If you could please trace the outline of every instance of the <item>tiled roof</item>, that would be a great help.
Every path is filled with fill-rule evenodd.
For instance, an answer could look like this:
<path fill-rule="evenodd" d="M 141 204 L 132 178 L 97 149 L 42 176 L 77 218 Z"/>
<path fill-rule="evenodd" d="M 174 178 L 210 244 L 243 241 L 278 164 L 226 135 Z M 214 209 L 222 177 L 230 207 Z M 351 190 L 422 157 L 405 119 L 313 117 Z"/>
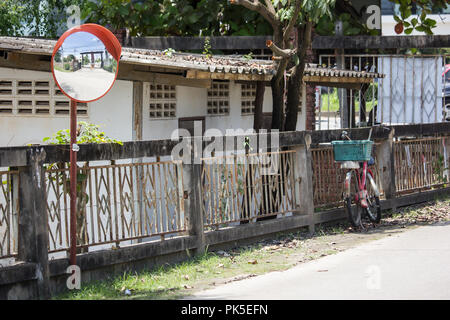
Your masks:
<path fill-rule="evenodd" d="M 164 51 L 143 49 L 130 48 L 124 47 L 122 51 L 121 62 L 132 64 L 139 64 L 144 65 L 189 70 L 196 70 L 205 72 L 216 73 L 246 74 L 261 75 L 268 77 L 272 76 L 275 72 L 275 65 L 273 61 L 265 60 L 252 60 L 227 56 L 216 56 L 206 57 L 206 55 L 186 53 L 165 53 Z M 51 55 L 57 40 L 52 40 L 32 38 L 0 37 L 0 50 L 16 51 L 25 53 Z M 304 76 L 363 78 L 382 78 L 383 74 L 346 70 L 341 70 L 318 67 L 314 65 L 306 65 Z"/>

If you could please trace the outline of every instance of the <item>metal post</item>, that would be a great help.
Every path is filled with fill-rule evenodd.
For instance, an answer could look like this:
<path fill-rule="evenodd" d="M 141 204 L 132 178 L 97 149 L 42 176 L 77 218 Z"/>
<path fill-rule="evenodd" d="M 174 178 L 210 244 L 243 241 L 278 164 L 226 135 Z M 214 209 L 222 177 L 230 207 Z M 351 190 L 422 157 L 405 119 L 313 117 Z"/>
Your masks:
<path fill-rule="evenodd" d="M 76 234 L 76 211 L 77 197 L 76 193 L 77 175 L 77 153 L 76 155 L 77 148 L 76 144 L 77 138 L 77 103 L 75 100 L 71 100 L 70 105 L 70 265 L 76 265 L 76 247 L 77 243 Z"/>

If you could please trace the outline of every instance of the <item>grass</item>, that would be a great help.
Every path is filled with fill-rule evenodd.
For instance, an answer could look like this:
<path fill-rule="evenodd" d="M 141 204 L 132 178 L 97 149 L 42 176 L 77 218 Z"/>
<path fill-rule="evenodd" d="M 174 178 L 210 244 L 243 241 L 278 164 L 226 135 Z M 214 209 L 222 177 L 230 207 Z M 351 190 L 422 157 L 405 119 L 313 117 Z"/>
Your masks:
<path fill-rule="evenodd" d="M 322 94 L 321 97 L 322 104 L 321 109 L 322 112 L 338 112 L 339 110 L 339 102 L 338 93 L 337 89 L 330 89 L 329 94 Z M 376 99 L 374 100 L 370 100 L 366 102 L 366 113 L 368 113 L 372 110 L 373 106 L 377 104 L 378 103 Z M 360 103 L 358 99 L 359 99 L 357 94 L 357 98 L 355 102 L 355 112 L 359 112 Z"/>
<path fill-rule="evenodd" d="M 333 254 L 339 251 L 327 248 L 326 252 L 309 251 L 307 247 L 301 245 L 300 240 L 310 239 L 306 231 L 288 234 L 281 234 L 276 238 L 281 240 L 271 240 L 267 243 L 259 243 L 226 251 L 230 256 L 226 256 L 213 252 L 209 252 L 175 265 L 166 265 L 156 269 L 132 274 L 128 273 L 105 281 L 98 281 L 83 285 L 81 289 L 63 294 L 53 299 L 87 300 L 110 299 L 175 299 L 191 293 L 192 289 L 201 289 L 210 286 L 212 281 L 224 283 L 235 280 L 234 278 L 249 277 L 266 273 L 272 271 L 285 270 L 296 264 L 299 256 L 309 260 L 318 258 L 322 255 Z M 319 228 L 315 239 L 319 239 L 327 234 L 344 232 L 342 228 L 336 226 L 331 229 Z M 128 289 L 132 294 L 127 296 L 124 291 Z M 285 244 L 274 244 L 272 242 Z"/>
<path fill-rule="evenodd" d="M 54 69 L 58 71 L 68 73 L 72 72 L 71 70 L 67 70 L 59 66 L 55 65 L 54 64 Z"/>
<path fill-rule="evenodd" d="M 235 251 L 228 257 L 223 256 L 216 253 L 209 252 L 185 262 L 173 265 L 166 265 L 155 270 L 132 274 L 128 274 L 105 281 L 91 283 L 84 286 L 79 290 L 58 296 L 56 299 L 71 299 L 75 300 L 106 299 L 164 299 L 177 298 L 181 292 L 191 289 L 193 284 L 204 285 L 210 280 L 219 277 L 227 278 L 244 274 L 262 274 L 274 270 L 279 270 L 282 266 L 275 261 L 269 262 L 265 261 L 268 256 L 273 257 L 270 253 L 261 250 L 261 246 L 241 248 Z M 124 293 L 127 288 L 133 294 L 127 297 Z M 276 254 L 281 255 L 287 253 L 282 250 Z"/>

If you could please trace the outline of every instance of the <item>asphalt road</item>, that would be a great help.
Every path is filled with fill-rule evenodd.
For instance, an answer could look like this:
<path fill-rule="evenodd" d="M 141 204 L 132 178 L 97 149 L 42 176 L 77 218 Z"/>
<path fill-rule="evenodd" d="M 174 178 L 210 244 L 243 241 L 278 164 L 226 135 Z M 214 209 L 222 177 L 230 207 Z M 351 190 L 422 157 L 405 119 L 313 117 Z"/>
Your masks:
<path fill-rule="evenodd" d="M 201 292 L 186 299 L 228 299 L 239 300 L 243 299 L 254 300 L 265 299 L 269 300 L 342 299 L 450 299 L 450 222 L 429 226 L 424 226 L 381 239 L 366 243 L 354 248 L 310 262 L 301 264 L 291 269 L 281 272 L 274 272 L 221 286 L 214 289 Z"/>

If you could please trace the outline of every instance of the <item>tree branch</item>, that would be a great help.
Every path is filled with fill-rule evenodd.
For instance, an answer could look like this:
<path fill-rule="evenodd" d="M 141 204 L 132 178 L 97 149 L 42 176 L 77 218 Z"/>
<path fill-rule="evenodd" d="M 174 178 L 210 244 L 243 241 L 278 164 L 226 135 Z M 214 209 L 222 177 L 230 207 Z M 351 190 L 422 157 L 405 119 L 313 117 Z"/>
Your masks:
<path fill-rule="evenodd" d="M 288 58 L 292 56 L 296 53 L 296 49 L 282 49 L 275 45 L 273 41 L 271 40 L 267 40 L 266 42 L 266 46 L 277 56 L 285 58 Z"/>
<path fill-rule="evenodd" d="M 254 1 L 246 0 L 230 0 L 230 4 L 240 5 L 245 7 L 262 15 L 273 27 L 279 25 L 279 21 L 276 15 L 274 9 L 273 11 L 267 7 L 262 4 L 259 0 L 252 0 Z"/>
<path fill-rule="evenodd" d="M 272 2 L 272 0 L 265 0 L 266 5 L 269 11 L 275 16 L 276 16 L 276 12 Z"/>
<path fill-rule="evenodd" d="M 290 33 L 291 35 L 292 30 L 296 23 L 298 19 L 298 16 L 300 12 L 302 6 L 301 5 L 301 0 L 296 0 L 295 6 L 294 13 L 289 23 L 284 32 L 283 37 L 283 41 L 286 43 L 289 39 Z"/>
<path fill-rule="evenodd" d="M 302 42 L 299 41 L 298 46 L 300 47 L 299 56 L 299 65 L 296 66 L 292 72 L 291 75 L 292 78 L 296 78 L 298 75 L 301 79 L 302 78 L 305 67 L 306 61 L 305 63 L 307 51 L 309 48 L 311 44 L 312 38 L 311 40 L 312 34 L 312 22 L 308 21 L 303 28 L 302 37 Z"/>

